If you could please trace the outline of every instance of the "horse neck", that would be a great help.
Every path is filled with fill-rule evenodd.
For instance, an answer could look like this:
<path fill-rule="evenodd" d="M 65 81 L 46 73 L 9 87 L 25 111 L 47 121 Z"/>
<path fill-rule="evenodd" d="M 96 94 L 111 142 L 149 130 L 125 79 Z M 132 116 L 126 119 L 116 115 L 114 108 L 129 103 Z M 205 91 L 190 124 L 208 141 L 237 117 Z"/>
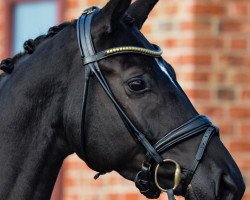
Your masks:
<path fill-rule="evenodd" d="M 10 144 L 1 146 L 1 150 L 0 161 L 1 165 L 0 180 L 0 199 L 8 199 L 12 200 L 17 199 L 49 199 L 59 170 L 61 165 L 64 158 L 65 152 L 64 152 L 58 148 L 58 143 L 61 143 L 52 138 L 48 139 L 48 137 L 45 142 L 41 136 L 34 140 L 29 140 L 25 139 L 25 148 L 24 145 L 17 144 L 17 141 L 11 141 L 1 140 L 1 143 L 5 143 L 9 142 Z"/>
<path fill-rule="evenodd" d="M 58 149 L 58 144 L 60 141 L 56 140 L 53 135 L 49 140 L 47 137 L 46 141 L 40 136 L 39 138 L 31 140 L 26 140 L 24 145 L 17 144 L 17 141 L 13 142 L 10 142 L 10 144 L 1 146 L 1 151 L 0 160 L 1 164 L 0 181 L 0 199 L 12 200 L 17 199 L 25 200 L 26 199 L 49 199 L 59 170 L 65 155 L 65 151 Z M 0 143 L 6 142 L 8 141 L 4 140 Z"/>
<path fill-rule="evenodd" d="M 59 51 L 59 47 L 50 44 L 50 41 L 31 55 L 22 59 L 17 66 L 17 68 L 2 87 L 0 91 L 0 122 L 0 199 L 12 200 L 17 199 L 23 200 L 30 199 L 49 199 L 61 165 L 64 159 L 71 151 L 66 141 L 62 121 L 64 96 L 67 88 L 67 84 L 64 80 L 66 76 L 67 67 L 61 63 L 54 64 L 59 61 L 67 63 L 63 58 L 68 58 L 63 50 Z M 58 48 L 52 60 L 48 62 L 48 57 L 51 52 L 45 51 L 52 48 L 51 46 Z M 64 43 L 63 35 L 52 41 L 57 44 Z M 61 69 L 56 75 L 56 72 L 60 67 Z"/>

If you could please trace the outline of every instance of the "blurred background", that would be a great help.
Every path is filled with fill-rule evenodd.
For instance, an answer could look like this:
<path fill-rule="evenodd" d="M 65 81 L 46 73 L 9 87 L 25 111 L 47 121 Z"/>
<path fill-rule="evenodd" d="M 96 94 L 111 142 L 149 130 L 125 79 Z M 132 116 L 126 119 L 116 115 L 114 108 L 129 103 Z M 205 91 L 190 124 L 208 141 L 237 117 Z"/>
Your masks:
<path fill-rule="evenodd" d="M 150 41 L 159 45 L 164 49 L 164 58 L 174 66 L 179 82 L 199 112 L 208 115 L 212 121 L 220 127 L 222 140 L 233 156 L 242 171 L 247 187 L 243 200 L 250 200 L 250 0 L 160 0 L 149 18 L 142 31 Z M 108 1 L 105 0 L 0 0 L 0 60 L 11 56 L 21 51 L 23 42 L 27 39 L 34 38 L 43 33 L 47 32 L 48 28 L 56 24 L 79 17 L 83 9 L 93 5 L 101 7 Z M 95 172 L 91 170 L 75 155 L 71 155 L 64 162 L 53 193 L 52 200 L 109 200 L 113 199 L 126 200 L 140 200 L 145 199 L 138 191 L 132 183 L 122 178 L 114 172 L 100 177 L 96 182 L 93 178 Z M 167 199 L 165 195 L 160 199 Z"/>

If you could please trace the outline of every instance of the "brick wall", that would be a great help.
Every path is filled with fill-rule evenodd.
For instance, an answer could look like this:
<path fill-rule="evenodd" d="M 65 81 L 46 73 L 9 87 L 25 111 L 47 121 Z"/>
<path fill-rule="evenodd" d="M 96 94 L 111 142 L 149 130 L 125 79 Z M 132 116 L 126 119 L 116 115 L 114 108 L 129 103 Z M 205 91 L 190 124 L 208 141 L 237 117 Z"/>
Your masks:
<path fill-rule="evenodd" d="M 250 90 L 250 0 L 225 0 L 221 1 L 217 0 L 188 0 L 184 1 L 178 0 L 171 1 L 161 0 L 158 4 L 143 28 L 145 35 L 153 42 L 159 44 L 164 50 L 164 58 L 173 65 L 177 72 L 178 80 L 200 113 L 208 115 L 221 129 L 221 137 L 224 143 L 230 151 L 241 169 L 247 184 L 247 189 L 250 187 Z M 90 170 L 74 155 L 71 155 L 65 160 L 63 168 L 63 200 L 92 200 L 96 199 L 100 200 L 117 199 L 122 200 L 145 199 L 138 192 L 132 183 L 123 179 L 115 173 L 108 174 L 95 181 L 93 180 L 94 172 Z M 64 19 L 67 20 L 75 18 L 79 16 L 83 8 L 93 5 L 103 6 L 107 0 L 65 0 L 65 6 Z M 6 54 L 7 49 L 3 47 L 6 27 L 4 17 L 2 4 L 3 0 L 0 0 L 0 58 L 3 58 Z M 247 190 L 243 200 L 250 200 L 250 189 Z M 165 195 L 160 199 L 166 199 Z"/>
<path fill-rule="evenodd" d="M 6 57 L 8 53 L 8 49 L 6 48 L 7 44 L 6 39 L 7 41 L 7 32 L 8 34 L 7 27 L 7 21 L 6 19 L 7 13 L 5 9 L 4 2 L 4 0 L 0 0 L 0 14 L 1 12 L 0 17 L 0 61 L 1 59 Z M 0 72 L 1 74 L 1 69 Z"/>

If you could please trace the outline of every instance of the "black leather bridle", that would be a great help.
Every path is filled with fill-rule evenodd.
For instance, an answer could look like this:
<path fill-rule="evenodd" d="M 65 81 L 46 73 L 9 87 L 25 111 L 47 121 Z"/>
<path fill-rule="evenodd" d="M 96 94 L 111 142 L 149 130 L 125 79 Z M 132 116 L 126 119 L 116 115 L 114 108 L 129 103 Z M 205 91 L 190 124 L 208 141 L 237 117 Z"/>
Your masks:
<path fill-rule="evenodd" d="M 185 191 L 187 190 L 189 185 L 207 146 L 214 133 L 218 133 L 218 129 L 210 121 L 206 116 L 199 115 L 190 120 L 174 130 L 166 134 L 157 142 L 153 145 L 149 142 L 144 133 L 140 131 L 130 119 L 117 100 L 101 71 L 98 65 L 98 61 L 119 54 L 141 54 L 152 57 L 160 65 L 164 65 L 161 57 L 162 51 L 158 46 L 152 44 L 152 49 L 147 49 L 139 47 L 129 46 L 116 47 L 96 53 L 92 40 L 91 33 L 91 24 L 93 17 L 101 10 L 96 7 L 91 7 L 84 11 L 77 22 L 77 32 L 78 42 L 82 58 L 82 63 L 85 70 L 85 74 L 82 111 L 81 130 L 83 135 L 84 129 L 84 125 L 88 92 L 89 81 L 91 74 L 94 74 L 100 84 L 114 105 L 126 127 L 135 140 L 144 147 L 147 152 L 141 170 L 137 175 L 135 179 L 135 182 L 141 193 L 148 197 L 153 198 L 157 197 L 161 191 L 167 192 L 169 200 L 174 200 L 174 194 L 173 190 L 180 184 L 180 169 L 179 165 L 176 161 L 169 159 L 163 159 L 161 155 L 162 154 L 175 145 L 191 137 L 202 133 L 204 134 L 191 167 L 187 172 L 184 179 L 181 183 Z M 175 184 L 173 188 L 167 189 L 161 187 L 158 182 L 158 176 L 157 178 L 158 168 L 165 163 L 171 163 L 176 166 L 175 177 Z M 151 166 L 157 164 L 155 171 L 155 178 L 152 182 L 152 171 Z"/>

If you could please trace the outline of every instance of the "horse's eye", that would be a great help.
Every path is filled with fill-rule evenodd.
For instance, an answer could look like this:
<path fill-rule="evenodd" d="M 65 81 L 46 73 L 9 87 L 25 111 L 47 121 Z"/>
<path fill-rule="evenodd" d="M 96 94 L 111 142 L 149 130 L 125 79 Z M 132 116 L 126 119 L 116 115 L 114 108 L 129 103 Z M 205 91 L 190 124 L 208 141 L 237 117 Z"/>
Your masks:
<path fill-rule="evenodd" d="M 146 87 L 146 85 L 144 81 L 140 79 L 135 79 L 137 80 L 130 81 L 128 84 L 128 85 L 132 91 L 138 92 L 145 89 Z"/>

